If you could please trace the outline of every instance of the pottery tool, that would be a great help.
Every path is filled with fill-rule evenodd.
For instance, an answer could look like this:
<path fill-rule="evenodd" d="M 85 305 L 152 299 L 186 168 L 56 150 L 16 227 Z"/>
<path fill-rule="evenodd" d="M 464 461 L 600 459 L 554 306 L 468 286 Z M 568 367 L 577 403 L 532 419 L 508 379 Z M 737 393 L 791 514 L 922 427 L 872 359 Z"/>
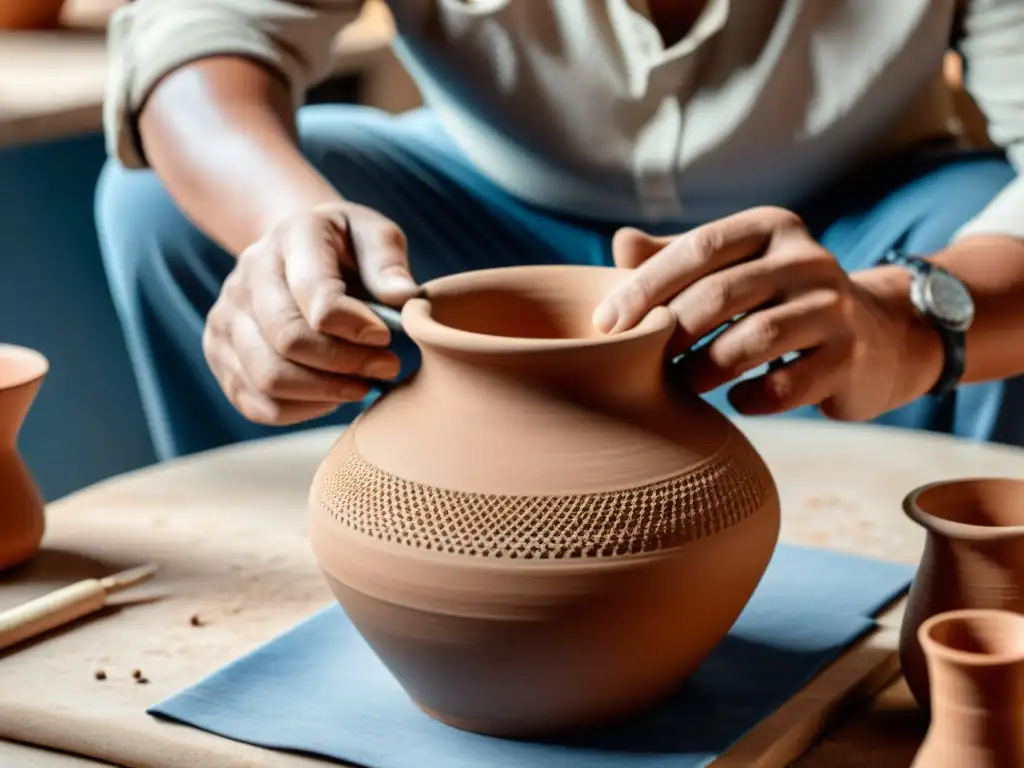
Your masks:
<path fill-rule="evenodd" d="M 155 565 L 146 565 L 101 578 L 86 579 L 62 588 L 0 613 L 0 649 L 6 648 L 78 619 L 105 607 L 109 596 L 140 584 L 150 579 L 158 569 Z"/>
<path fill-rule="evenodd" d="M 372 301 L 367 301 L 366 304 L 380 318 L 393 334 L 404 334 L 404 330 L 402 324 L 400 311 L 388 306 Z M 396 386 L 396 382 L 392 381 L 374 381 L 373 385 L 381 395 L 385 394 L 390 391 Z"/>
<path fill-rule="evenodd" d="M 365 303 L 374 313 L 378 315 L 385 324 L 391 331 L 402 332 L 403 330 L 400 312 L 392 307 L 378 303 L 378 302 L 369 301 Z"/>

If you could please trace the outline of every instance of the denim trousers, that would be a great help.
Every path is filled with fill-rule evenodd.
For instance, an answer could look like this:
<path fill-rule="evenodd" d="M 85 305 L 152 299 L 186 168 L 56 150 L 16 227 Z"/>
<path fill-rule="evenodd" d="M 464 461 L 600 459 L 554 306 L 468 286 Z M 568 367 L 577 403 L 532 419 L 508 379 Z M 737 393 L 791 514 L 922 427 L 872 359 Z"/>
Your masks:
<path fill-rule="evenodd" d="M 377 210 L 397 223 L 407 235 L 412 274 L 418 282 L 453 273 L 494 266 L 552 263 L 611 265 L 611 238 L 619 226 L 639 226 L 654 234 L 682 232 L 701 222 L 677 222 L 648 228 L 637 222 L 589 221 L 548 212 L 511 197 L 473 168 L 427 108 L 396 116 L 358 105 L 321 105 L 299 110 L 300 138 L 305 155 L 345 198 Z M 299 429 L 349 423 L 369 401 L 344 405 L 329 415 L 297 426 L 273 427 L 249 422 L 225 399 L 201 352 L 204 320 L 235 260 L 185 219 L 152 171 L 126 170 L 111 160 L 101 174 L 96 197 L 97 228 L 107 275 L 157 454 L 162 459 Z M 797 208 L 812 233 L 848 272 L 876 265 L 892 247 L 923 255 L 946 247 L 957 228 L 977 214 L 1015 174 L 1000 153 L 960 150 L 944 145 L 921 149 L 856 172 Z M 945 397 L 926 396 L 877 418 L 877 423 L 958 435 L 972 439 L 1024 445 L 1024 377 L 962 386 Z M 418 354 L 408 338 L 394 341 L 406 376 L 418 366 Z M 816 408 L 808 407 L 770 418 L 824 418 Z M 724 387 L 705 395 L 710 402 L 731 414 Z"/>

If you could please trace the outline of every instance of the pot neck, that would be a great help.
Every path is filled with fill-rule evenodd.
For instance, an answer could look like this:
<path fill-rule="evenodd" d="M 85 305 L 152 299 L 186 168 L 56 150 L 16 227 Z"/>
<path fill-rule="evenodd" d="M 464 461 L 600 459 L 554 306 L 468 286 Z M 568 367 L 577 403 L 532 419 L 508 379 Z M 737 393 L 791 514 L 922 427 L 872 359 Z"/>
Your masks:
<path fill-rule="evenodd" d="M 18 386 L 4 389 L 0 389 L 0 452 L 7 452 L 14 450 L 19 432 L 39 388 L 40 380 L 26 382 Z"/>
<path fill-rule="evenodd" d="M 674 330 L 674 316 L 667 310 L 655 310 L 634 329 L 617 335 L 579 339 L 523 339 L 480 335 L 417 322 L 406 322 L 406 330 L 421 350 L 422 360 L 419 376 L 422 386 L 466 388 L 487 381 L 487 386 L 507 386 L 556 394 L 561 398 L 591 405 L 634 404 L 658 398 L 666 389 L 664 362 L 667 344 Z"/>
<path fill-rule="evenodd" d="M 966 663 L 940 653 L 932 653 L 929 662 L 932 724 L 937 728 L 954 728 L 961 732 L 965 729 L 994 735 L 1009 729 L 1015 734 L 1019 731 L 1024 705 L 1024 660 L 1011 661 L 994 659 L 990 663 L 983 660 Z"/>

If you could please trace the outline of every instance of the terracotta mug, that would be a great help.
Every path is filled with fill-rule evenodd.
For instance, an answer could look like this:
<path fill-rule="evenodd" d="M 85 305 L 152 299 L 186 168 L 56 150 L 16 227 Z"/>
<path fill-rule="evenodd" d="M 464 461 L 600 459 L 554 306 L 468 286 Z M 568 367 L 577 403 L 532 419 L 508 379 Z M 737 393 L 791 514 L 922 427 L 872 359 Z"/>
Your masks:
<path fill-rule="evenodd" d="M 17 449 L 17 438 L 22 424 L 48 370 L 48 361 L 41 353 L 22 347 L 0 344 L 0 571 L 26 561 L 37 551 L 44 533 L 44 501 Z"/>
<path fill-rule="evenodd" d="M 934 483 L 913 490 L 902 503 L 905 513 L 928 531 L 922 559 L 909 594 L 900 637 L 900 657 L 904 676 L 918 704 L 925 710 L 929 705 L 928 678 L 925 661 L 917 632 L 925 621 L 936 614 L 959 609 L 998 609 L 1024 613 L 1024 591 L 1020 588 L 1024 577 L 1024 479 L 1000 478 L 968 478 Z"/>
<path fill-rule="evenodd" d="M 1019 768 L 1024 765 L 1024 616 L 1007 611 L 966 609 L 939 614 L 925 621 L 917 634 L 926 659 L 931 686 L 931 725 L 911 768 Z"/>

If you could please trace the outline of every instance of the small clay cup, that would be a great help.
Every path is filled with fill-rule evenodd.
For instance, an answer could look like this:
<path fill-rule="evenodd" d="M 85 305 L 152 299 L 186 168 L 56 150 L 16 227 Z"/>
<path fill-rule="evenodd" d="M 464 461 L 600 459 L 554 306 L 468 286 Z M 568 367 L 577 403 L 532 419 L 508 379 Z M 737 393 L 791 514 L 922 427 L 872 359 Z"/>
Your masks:
<path fill-rule="evenodd" d="M 1019 768 L 1024 765 L 1024 616 L 1009 611 L 966 609 L 936 615 L 923 623 L 917 634 L 925 656 L 930 682 L 932 719 L 928 733 L 911 768 Z"/>
<path fill-rule="evenodd" d="M 0 344 L 0 571 L 22 563 L 33 555 L 38 549 L 44 533 L 44 501 L 17 449 L 18 433 L 49 367 L 47 359 L 41 353 L 23 347 Z"/>
<path fill-rule="evenodd" d="M 927 710 L 930 701 L 926 665 L 917 631 L 927 619 L 940 613 L 962 609 L 992 609 L 1024 613 L 1024 591 L 1020 588 L 1024 577 L 1024 479 L 1000 478 L 967 478 L 928 484 L 909 493 L 902 504 L 905 514 L 928 531 L 924 553 L 910 591 L 901 631 L 900 656 L 904 676 L 919 706 Z"/>

